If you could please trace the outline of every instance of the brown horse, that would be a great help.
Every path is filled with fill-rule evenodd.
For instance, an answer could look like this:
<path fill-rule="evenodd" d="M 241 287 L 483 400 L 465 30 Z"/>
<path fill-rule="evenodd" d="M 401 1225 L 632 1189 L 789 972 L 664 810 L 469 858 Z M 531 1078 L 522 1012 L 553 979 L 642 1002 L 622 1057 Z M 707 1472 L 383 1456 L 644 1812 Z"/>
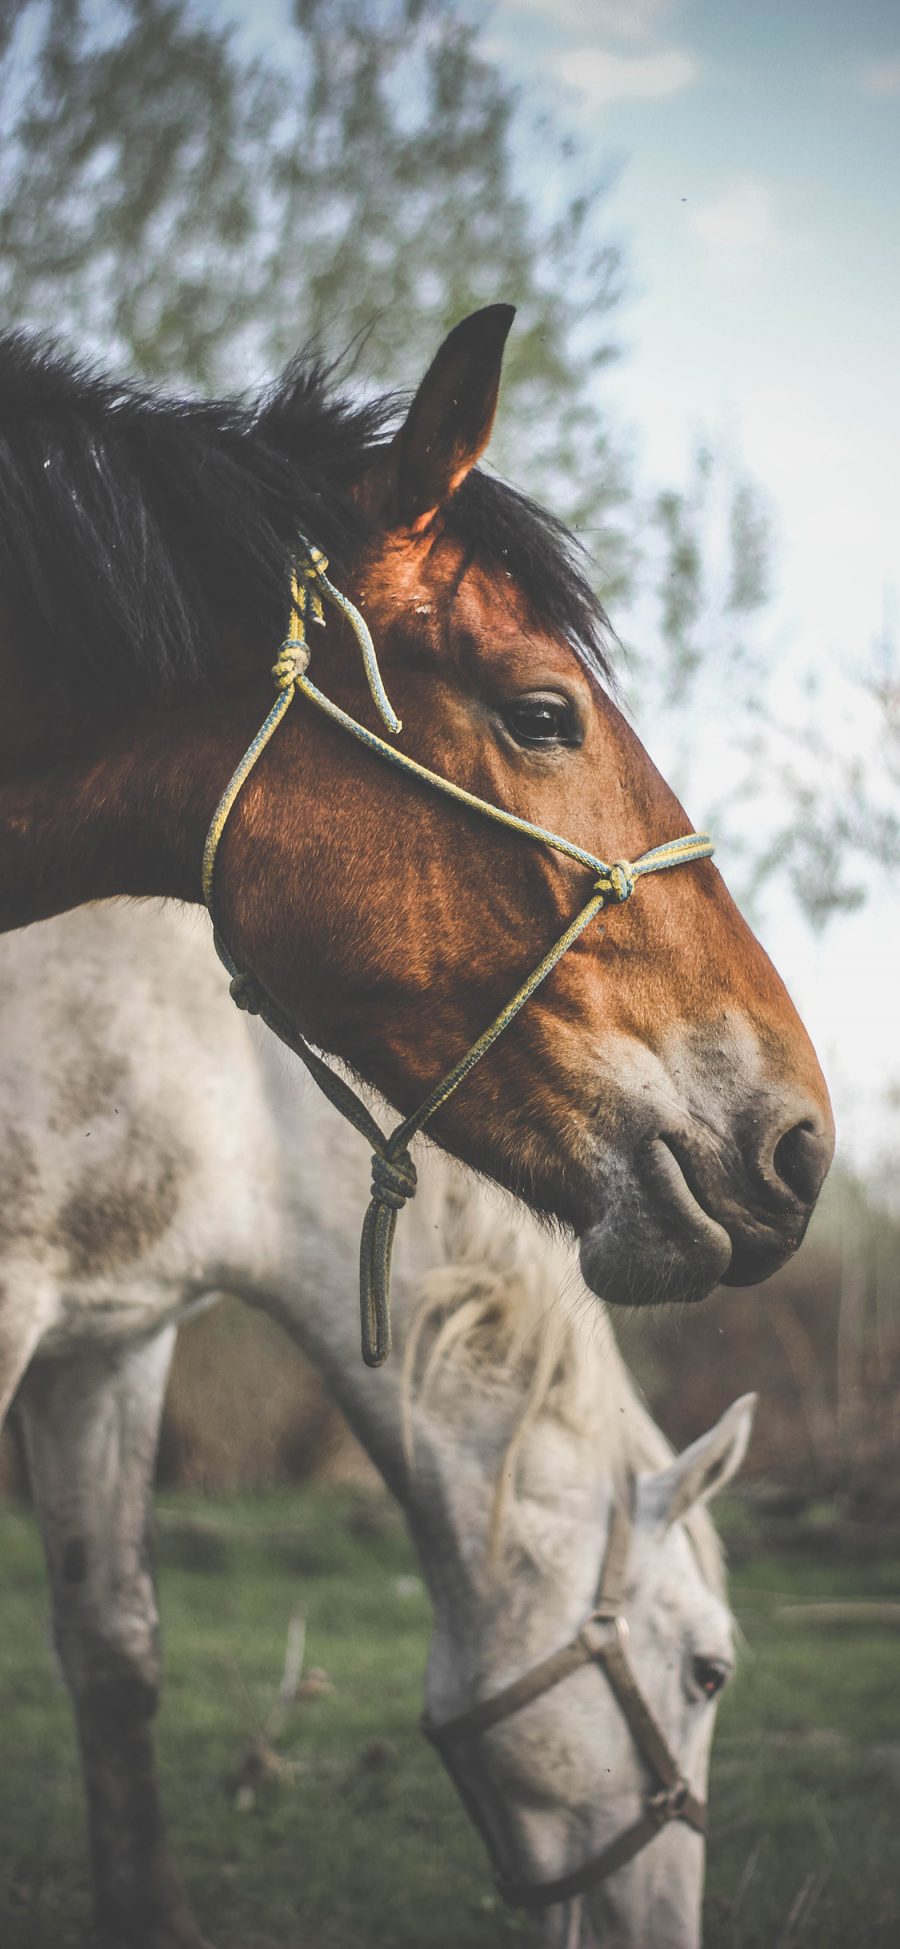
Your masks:
<path fill-rule="evenodd" d="M 204 834 L 221 789 L 271 702 L 269 667 L 284 631 L 292 563 L 305 535 L 328 554 L 332 579 L 365 611 L 410 754 L 480 795 L 615 861 L 687 832 L 687 819 L 605 688 L 604 621 L 572 542 L 546 513 L 475 467 L 490 435 L 511 309 L 494 305 L 450 333 L 393 435 L 390 400 L 361 407 L 333 397 L 325 376 L 299 367 L 261 408 L 165 402 L 87 375 L 17 337 L 0 346 L 0 660 L 8 699 L 0 791 L 0 926 L 12 927 L 109 894 L 164 894 L 197 902 Z M 829 1098 L 813 1052 L 784 988 L 708 861 L 641 882 L 635 897 L 591 927 L 433 1125 L 441 1142 L 580 1234 L 585 1275 L 595 1291 L 628 1303 L 704 1295 L 718 1280 L 752 1283 L 775 1269 L 800 1241 L 832 1152 Z M 292 1020 L 409 1111 L 481 1031 L 588 896 L 584 869 L 447 801 L 377 760 L 301 700 L 270 744 L 232 813 L 216 865 L 219 920 L 233 951 Z M 353 637 L 333 616 L 316 644 L 312 675 L 349 713 L 377 728 Z"/>

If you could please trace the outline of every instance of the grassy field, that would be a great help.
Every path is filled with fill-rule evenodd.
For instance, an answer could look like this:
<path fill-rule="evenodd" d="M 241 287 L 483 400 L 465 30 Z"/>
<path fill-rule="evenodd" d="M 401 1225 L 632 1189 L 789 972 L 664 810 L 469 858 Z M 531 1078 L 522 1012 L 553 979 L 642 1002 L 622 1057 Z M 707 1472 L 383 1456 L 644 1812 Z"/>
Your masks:
<path fill-rule="evenodd" d="M 184 1495 L 162 1498 L 158 1538 L 167 1675 L 158 1741 L 169 1820 L 194 1905 L 217 1949 L 474 1949 L 529 1940 L 524 1923 L 496 1906 L 481 1851 L 435 1759 L 416 1732 L 429 1609 L 404 1532 L 392 1506 L 354 1491 L 315 1488 L 213 1503 Z M 734 1510 L 733 1599 L 746 1639 L 740 1672 L 722 1707 L 712 1778 L 706 1949 L 895 1949 L 900 1939 L 900 1630 L 888 1623 L 781 1619 L 782 1607 L 832 1599 L 877 1600 L 898 1594 L 898 1558 L 848 1564 L 829 1540 L 802 1555 L 762 1555 Z M 9 1504 L 0 1510 L 2 1753 L 0 1776 L 0 1939 L 5 1949 L 56 1949 L 89 1943 L 81 1806 L 68 1707 L 49 1651 L 43 1571 L 32 1519 Z M 249 1744 L 266 1724 L 281 1675 L 288 1619 L 301 1601 L 308 1620 L 307 1665 L 324 1665 L 334 1689 L 292 1706 L 279 1745 L 292 1770 L 284 1780 L 265 1780 L 248 1808 L 234 1782 Z"/>

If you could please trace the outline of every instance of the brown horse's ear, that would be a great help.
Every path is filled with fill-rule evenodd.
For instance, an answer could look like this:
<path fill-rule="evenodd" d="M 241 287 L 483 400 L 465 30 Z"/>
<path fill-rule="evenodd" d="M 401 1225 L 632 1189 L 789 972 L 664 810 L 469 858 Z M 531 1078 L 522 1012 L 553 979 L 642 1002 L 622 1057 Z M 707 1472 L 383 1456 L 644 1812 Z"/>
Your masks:
<path fill-rule="evenodd" d="M 516 310 L 511 305 L 496 304 L 477 311 L 460 322 L 445 339 L 419 387 L 407 417 L 387 455 L 391 479 L 387 512 L 390 525 L 421 534 L 474 466 L 490 438 L 496 407 L 504 346 Z"/>

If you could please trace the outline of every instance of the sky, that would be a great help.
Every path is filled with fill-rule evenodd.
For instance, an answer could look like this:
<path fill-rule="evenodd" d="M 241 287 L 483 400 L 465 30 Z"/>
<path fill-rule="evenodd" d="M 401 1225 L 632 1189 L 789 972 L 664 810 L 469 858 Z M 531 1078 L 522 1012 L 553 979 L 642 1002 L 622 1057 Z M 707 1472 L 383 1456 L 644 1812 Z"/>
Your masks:
<path fill-rule="evenodd" d="M 629 351 L 611 381 L 610 397 L 641 429 L 648 464 L 662 477 L 684 462 L 686 426 L 737 426 L 746 460 L 775 494 L 789 531 L 783 593 L 798 604 L 798 618 L 836 642 L 848 632 L 857 639 L 878 625 L 885 582 L 897 574 L 900 426 L 897 344 L 900 295 L 900 7 L 894 0 L 637 0 L 504 0 L 487 14 L 487 41 L 506 71 L 540 87 L 598 155 L 616 158 L 619 173 L 606 215 L 626 241 L 632 293 L 617 324 Z"/>
<path fill-rule="evenodd" d="M 845 680 L 864 665 L 885 615 L 900 616 L 900 4 L 894 0 L 582 0 L 498 0 L 482 17 L 488 48 L 507 74 L 551 103 L 557 123 L 575 129 L 592 157 L 614 160 L 614 183 L 603 221 L 622 236 L 629 268 L 626 301 L 615 323 L 627 355 L 603 378 L 604 396 L 614 415 L 630 424 L 647 481 L 682 478 L 697 431 L 732 441 L 772 499 L 777 527 L 777 589 L 766 626 L 784 661 L 784 710 L 791 710 L 791 677 L 818 668 L 832 719 L 841 729 L 853 716 Z M 898 995 L 900 900 L 882 886 L 864 910 L 811 935 L 782 888 L 768 903 L 761 932 L 815 1037 L 835 1097 L 841 1151 L 858 1165 L 887 1150 L 900 1158 Z M 701 763 L 690 808 L 705 795 Z M 864 744 L 872 729 L 864 715 L 854 734 Z M 652 748 L 666 766 L 657 725 Z"/>

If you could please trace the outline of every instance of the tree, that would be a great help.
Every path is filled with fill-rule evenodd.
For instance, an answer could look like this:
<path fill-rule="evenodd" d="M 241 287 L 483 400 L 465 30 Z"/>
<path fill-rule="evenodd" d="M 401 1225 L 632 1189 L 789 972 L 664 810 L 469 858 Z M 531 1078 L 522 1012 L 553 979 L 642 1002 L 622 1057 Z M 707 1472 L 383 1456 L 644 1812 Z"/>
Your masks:
<path fill-rule="evenodd" d="M 900 660 L 895 629 L 888 615 L 866 662 L 839 673 L 813 670 L 790 686 L 788 709 L 780 681 L 782 657 L 768 627 L 775 526 L 767 497 L 726 444 L 696 445 L 686 487 L 656 491 L 646 510 L 641 561 L 642 593 L 630 628 L 640 647 L 630 652 L 630 692 L 650 741 L 675 789 L 693 802 L 729 857 L 729 876 L 744 906 L 752 912 L 760 895 L 776 881 L 784 884 L 812 929 L 821 930 L 833 916 L 859 908 L 875 888 L 900 870 Z"/>
<path fill-rule="evenodd" d="M 629 564 L 623 510 L 629 490 L 593 381 L 614 353 L 607 322 L 619 292 L 620 255 L 598 229 L 605 183 L 572 184 L 578 167 L 545 125 L 541 141 L 568 183 L 550 214 L 536 216 L 518 183 L 514 153 L 528 114 L 448 0 L 295 0 L 294 24 L 273 60 L 246 55 L 240 33 L 188 0 L 120 0 L 115 11 L 84 0 L 7 0 L 0 43 L 0 185 L 0 288 L 7 318 L 48 331 L 149 379 L 216 390 L 260 382 L 304 345 L 330 355 L 350 344 L 367 379 L 380 384 L 416 377 L 449 323 L 483 302 L 510 297 L 520 308 L 505 381 L 503 427 L 495 458 L 589 535 L 607 593 L 620 585 Z"/>
<path fill-rule="evenodd" d="M 835 914 L 861 907 L 880 882 L 896 880 L 900 866 L 900 657 L 890 621 L 886 620 L 865 667 L 848 672 L 840 685 L 832 680 L 824 696 L 818 681 L 807 686 L 806 722 L 781 728 L 770 714 L 758 750 L 760 791 L 777 797 L 781 817 L 755 861 L 754 883 L 761 886 L 777 875 L 786 878 L 799 907 L 812 927 L 821 930 Z"/>
<path fill-rule="evenodd" d="M 648 499 L 641 534 L 640 593 L 629 619 L 629 695 L 638 708 L 641 725 L 675 789 L 695 802 L 699 789 L 705 801 L 703 816 L 733 851 L 740 824 L 733 817 L 752 788 L 750 780 L 765 714 L 771 669 L 761 628 L 769 604 L 774 521 L 766 496 L 748 474 L 732 445 L 699 440 L 695 445 L 684 487 L 657 489 Z"/>

